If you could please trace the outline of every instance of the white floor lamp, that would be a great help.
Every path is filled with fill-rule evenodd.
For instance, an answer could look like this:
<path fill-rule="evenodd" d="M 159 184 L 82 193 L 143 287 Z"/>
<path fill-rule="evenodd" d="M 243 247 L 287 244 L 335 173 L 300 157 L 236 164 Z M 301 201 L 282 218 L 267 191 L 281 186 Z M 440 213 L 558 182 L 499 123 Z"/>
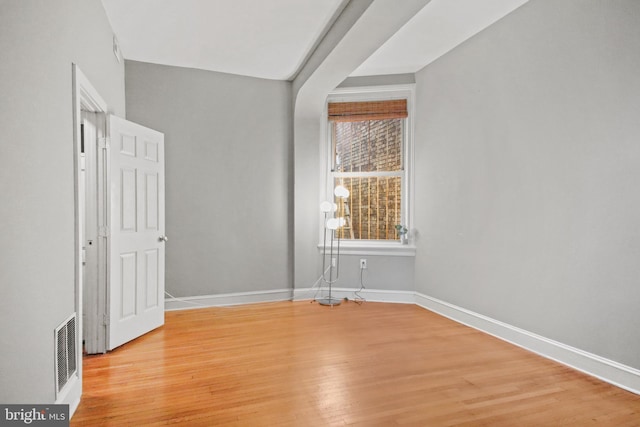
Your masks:
<path fill-rule="evenodd" d="M 321 203 L 320 208 L 324 215 L 323 261 L 322 272 L 322 279 L 328 286 L 329 291 L 328 296 L 317 300 L 319 304 L 329 306 L 339 305 L 341 300 L 332 296 L 332 285 L 338 280 L 339 274 L 340 250 L 340 236 L 336 234 L 337 230 L 344 226 L 347 221 L 342 217 L 336 218 L 337 204 L 326 201 Z M 349 192 L 343 185 L 338 185 L 334 191 L 334 195 L 338 198 L 345 199 L 349 197 Z M 328 254 L 329 256 L 329 268 L 326 267 L 327 253 L 327 233 L 330 233 L 330 242 Z M 334 263 L 334 242 L 337 242 L 336 249 L 336 257 Z M 328 270 L 329 278 L 325 277 Z"/>

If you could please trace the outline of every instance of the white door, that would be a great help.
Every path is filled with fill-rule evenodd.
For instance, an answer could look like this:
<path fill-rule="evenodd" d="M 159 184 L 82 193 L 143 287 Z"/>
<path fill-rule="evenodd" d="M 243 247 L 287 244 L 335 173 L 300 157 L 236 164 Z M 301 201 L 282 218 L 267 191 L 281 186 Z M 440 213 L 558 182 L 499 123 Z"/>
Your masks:
<path fill-rule="evenodd" d="M 107 348 L 111 350 L 164 324 L 164 267 L 165 253 L 164 182 L 164 135 L 158 132 L 114 116 L 109 116 L 110 139 L 109 172 L 110 189 L 109 226 L 109 277 L 108 294 L 109 308 Z"/>

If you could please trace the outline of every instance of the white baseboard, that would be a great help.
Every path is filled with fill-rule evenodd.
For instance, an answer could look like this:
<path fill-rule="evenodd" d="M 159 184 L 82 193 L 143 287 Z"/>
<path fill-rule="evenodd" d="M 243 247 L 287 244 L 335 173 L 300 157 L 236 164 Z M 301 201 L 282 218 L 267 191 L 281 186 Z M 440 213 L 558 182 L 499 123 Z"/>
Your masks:
<path fill-rule="evenodd" d="M 592 376 L 636 394 L 640 394 L 640 371 L 625 365 L 541 336 L 468 310 L 419 293 L 415 293 L 416 304 L 424 308 L 518 346 Z"/>
<path fill-rule="evenodd" d="M 401 303 L 415 304 L 415 292 L 411 291 L 389 290 L 368 289 L 350 288 L 345 288 L 333 287 L 331 296 L 340 299 L 348 298 L 351 301 L 359 296 L 367 301 L 374 302 Z M 293 300 L 309 300 L 322 298 L 328 296 L 328 289 L 324 288 L 320 291 L 316 288 L 298 288 L 294 290 Z"/>
<path fill-rule="evenodd" d="M 226 306 L 267 302 L 293 300 L 308 300 L 313 299 L 317 289 L 307 288 L 299 288 L 294 290 L 288 289 L 223 294 L 175 298 L 169 297 L 165 299 L 165 311 L 179 310 Z M 375 302 L 402 303 L 415 303 L 414 291 L 394 291 L 370 289 L 364 289 L 357 294 L 368 301 Z M 332 296 L 341 299 L 345 298 L 352 299 L 356 298 L 357 288 L 332 288 Z M 316 298 L 325 297 L 329 290 L 324 288 L 317 294 Z"/>
<path fill-rule="evenodd" d="M 181 310 L 211 307 L 227 306 L 268 302 L 291 300 L 293 293 L 291 289 L 277 289 L 279 290 L 258 291 L 199 296 L 174 298 L 170 297 L 165 299 L 165 311 Z"/>
<path fill-rule="evenodd" d="M 56 399 L 55 404 L 65 404 L 69 405 L 69 417 L 71 418 L 75 412 L 79 405 L 81 397 L 82 391 L 82 384 L 80 379 L 78 375 L 73 375 L 65 386 L 60 394 Z"/>
<path fill-rule="evenodd" d="M 81 399 L 82 398 L 78 397 L 76 399 L 69 404 L 69 418 L 71 419 L 72 415 L 73 416 L 77 409 L 80 403 Z"/>

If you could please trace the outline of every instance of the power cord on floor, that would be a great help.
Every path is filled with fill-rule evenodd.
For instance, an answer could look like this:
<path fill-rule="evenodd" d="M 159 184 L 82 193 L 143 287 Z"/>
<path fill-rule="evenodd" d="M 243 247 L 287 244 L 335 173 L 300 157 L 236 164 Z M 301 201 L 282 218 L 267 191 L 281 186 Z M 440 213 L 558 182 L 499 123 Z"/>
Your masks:
<path fill-rule="evenodd" d="M 354 292 L 354 296 L 355 296 L 353 301 L 357 303 L 357 304 L 361 304 L 367 300 L 359 294 L 364 288 L 365 290 L 364 280 L 363 276 L 364 268 L 360 267 L 360 289 Z"/>

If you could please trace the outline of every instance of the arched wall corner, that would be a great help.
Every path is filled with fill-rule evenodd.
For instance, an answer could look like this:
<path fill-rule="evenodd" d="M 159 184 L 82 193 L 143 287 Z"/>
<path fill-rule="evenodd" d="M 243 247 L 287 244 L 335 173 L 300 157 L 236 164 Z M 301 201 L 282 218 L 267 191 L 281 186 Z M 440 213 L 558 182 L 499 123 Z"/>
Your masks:
<path fill-rule="evenodd" d="M 322 128 L 324 124 L 323 114 L 327 95 L 429 2 L 429 0 L 408 0 L 401 2 L 386 0 L 352 0 L 346 6 L 293 82 L 293 125 L 294 143 L 293 188 L 294 248 L 293 252 L 294 278 L 294 288 L 311 287 L 320 275 L 320 257 L 317 249 L 320 214 L 317 208 L 320 201 L 320 164 Z"/>

